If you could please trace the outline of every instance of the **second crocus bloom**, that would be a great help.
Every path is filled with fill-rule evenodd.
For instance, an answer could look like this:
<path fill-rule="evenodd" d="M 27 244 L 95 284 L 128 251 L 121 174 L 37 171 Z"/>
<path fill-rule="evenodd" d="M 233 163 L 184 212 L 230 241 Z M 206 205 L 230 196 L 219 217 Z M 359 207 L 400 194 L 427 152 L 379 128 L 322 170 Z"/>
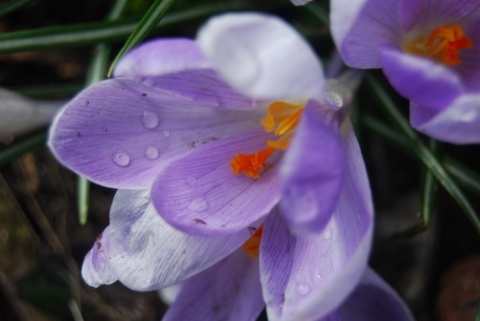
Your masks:
<path fill-rule="evenodd" d="M 341 99 L 331 103 L 326 98 L 325 81 L 321 65 L 311 48 L 293 29 L 276 17 L 249 13 L 224 15 L 213 19 L 201 29 L 196 41 L 185 39 L 164 39 L 146 43 L 125 56 L 114 72 L 115 78 L 101 82 L 87 89 L 69 103 L 57 118 L 52 128 L 49 143 L 58 158 L 67 166 L 98 184 L 118 189 L 110 214 L 111 222 L 86 258 L 82 273 L 89 284 L 96 286 L 118 280 L 129 287 L 138 290 L 156 289 L 180 282 L 205 270 L 234 252 L 243 257 L 246 267 L 260 265 L 259 271 L 244 276 L 251 279 L 259 272 L 264 301 L 254 306 L 244 299 L 240 301 L 246 311 L 266 304 L 270 320 L 317 320 L 334 310 L 355 288 L 365 270 L 371 243 L 373 211 L 369 186 L 361 153 Z M 237 251 L 245 243 L 245 250 Z"/>
<path fill-rule="evenodd" d="M 411 101 L 411 124 L 417 129 L 437 139 L 459 144 L 480 142 L 480 94 L 480 64 L 477 58 L 480 54 L 480 25 L 479 20 L 480 10 L 478 0 L 440 0 L 436 1 L 420 0 L 360 0 L 354 1 L 332 0 L 332 30 L 335 41 L 346 63 L 354 68 L 382 68 L 386 76 L 397 91 Z"/>

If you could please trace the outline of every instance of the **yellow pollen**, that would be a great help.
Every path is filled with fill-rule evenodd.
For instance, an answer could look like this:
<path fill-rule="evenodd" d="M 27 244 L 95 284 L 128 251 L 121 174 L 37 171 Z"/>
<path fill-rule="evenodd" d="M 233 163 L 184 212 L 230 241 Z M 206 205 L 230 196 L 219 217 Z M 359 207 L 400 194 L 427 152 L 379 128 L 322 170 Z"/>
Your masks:
<path fill-rule="evenodd" d="M 249 239 L 243 244 L 242 248 L 244 252 L 252 258 L 258 258 L 259 256 L 259 247 L 260 245 L 263 232 L 263 225 L 261 225 Z"/>
<path fill-rule="evenodd" d="M 473 48 L 473 41 L 467 38 L 461 26 L 457 25 L 444 25 L 433 30 L 428 38 L 422 37 L 416 39 L 406 44 L 405 50 L 412 53 L 427 56 L 438 60 L 448 65 L 454 66 L 462 62 L 459 56 L 460 51 L 464 49 Z"/>
<path fill-rule="evenodd" d="M 234 156 L 231 160 L 231 169 L 235 175 L 242 173 L 253 179 L 259 179 L 262 169 L 265 169 L 265 161 L 277 150 L 286 150 L 293 135 L 293 131 L 297 125 L 300 119 L 304 107 L 300 105 L 295 105 L 283 102 L 274 102 L 268 106 L 266 115 L 260 122 L 266 132 L 272 132 L 277 136 L 281 136 L 276 140 L 267 140 L 267 147 L 260 151 L 252 154 L 244 154 L 240 153 Z"/>

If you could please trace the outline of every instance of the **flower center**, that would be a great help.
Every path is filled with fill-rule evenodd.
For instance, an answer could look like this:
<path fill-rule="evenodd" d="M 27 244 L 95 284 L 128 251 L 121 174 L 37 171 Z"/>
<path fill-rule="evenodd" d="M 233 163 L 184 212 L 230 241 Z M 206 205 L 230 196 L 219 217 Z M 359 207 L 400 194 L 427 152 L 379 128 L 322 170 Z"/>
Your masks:
<path fill-rule="evenodd" d="M 433 30 L 428 38 L 420 37 L 406 43 L 404 47 L 404 50 L 411 53 L 430 57 L 449 65 L 453 66 L 461 63 L 459 56 L 460 51 L 468 48 L 472 48 L 473 44 L 472 40 L 467 38 L 461 26 L 457 25 L 444 25 Z"/>
<path fill-rule="evenodd" d="M 273 102 L 268 108 L 266 115 L 261 121 L 262 126 L 266 132 L 272 132 L 280 138 L 273 140 L 266 140 L 267 147 L 258 152 L 251 154 L 244 154 L 240 153 L 234 156 L 231 160 L 231 167 L 234 174 L 236 175 L 243 173 L 253 179 L 258 179 L 262 170 L 267 164 L 264 162 L 277 150 L 286 150 L 293 135 L 293 132 L 299 121 L 304 107 L 300 105 L 295 105 L 283 102 Z"/>
<path fill-rule="evenodd" d="M 242 248 L 244 252 L 252 258 L 258 258 L 259 256 L 259 247 L 260 245 L 263 232 L 263 225 L 261 225 L 249 239 L 243 244 Z"/>

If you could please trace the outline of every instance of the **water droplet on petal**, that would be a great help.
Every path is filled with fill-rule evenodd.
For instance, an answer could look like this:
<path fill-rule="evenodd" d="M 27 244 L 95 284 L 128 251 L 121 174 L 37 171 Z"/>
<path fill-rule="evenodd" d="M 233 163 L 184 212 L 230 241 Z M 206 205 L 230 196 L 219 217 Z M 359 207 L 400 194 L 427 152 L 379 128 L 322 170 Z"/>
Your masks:
<path fill-rule="evenodd" d="M 297 290 L 298 294 L 302 295 L 303 296 L 307 295 L 310 291 L 310 286 L 308 284 L 304 283 L 299 283 L 297 286 Z"/>
<path fill-rule="evenodd" d="M 158 126 L 159 122 L 159 118 L 157 114 L 154 112 L 148 111 L 144 111 L 142 118 L 142 122 L 144 126 L 148 129 L 152 129 Z"/>
<path fill-rule="evenodd" d="M 170 132 L 168 130 L 164 130 L 163 132 L 163 136 L 165 137 L 169 137 L 170 136 Z"/>
<path fill-rule="evenodd" d="M 321 273 L 319 272 L 318 271 L 315 275 L 315 281 L 320 282 L 323 280 L 323 277 Z"/>
<path fill-rule="evenodd" d="M 158 158 L 159 156 L 159 150 L 154 146 L 150 146 L 146 148 L 144 153 L 146 158 L 150 160 L 154 160 Z"/>
<path fill-rule="evenodd" d="M 190 175 L 191 176 L 187 176 L 185 180 L 187 184 L 191 186 L 194 185 L 195 185 L 196 181 L 196 178 L 195 177 Z"/>
<path fill-rule="evenodd" d="M 113 160 L 115 164 L 121 167 L 125 167 L 129 165 L 130 163 L 130 156 L 125 152 L 118 152 L 120 153 L 115 153 L 113 156 Z"/>
<path fill-rule="evenodd" d="M 324 232 L 323 237 L 326 240 L 331 240 L 332 238 L 332 231 L 330 230 L 328 230 Z"/>
<path fill-rule="evenodd" d="M 208 209 L 208 203 L 204 198 L 200 197 L 193 200 L 188 207 L 189 210 L 196 212 L 202 212 Z"/>

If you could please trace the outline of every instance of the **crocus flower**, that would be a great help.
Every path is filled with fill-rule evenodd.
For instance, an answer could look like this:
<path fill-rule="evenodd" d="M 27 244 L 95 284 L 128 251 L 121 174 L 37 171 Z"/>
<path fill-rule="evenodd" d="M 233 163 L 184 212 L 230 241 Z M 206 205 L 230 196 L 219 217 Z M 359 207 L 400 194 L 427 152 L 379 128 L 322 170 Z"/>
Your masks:
<path fill-rule="evenodd" d="M 203 272 L 193 277 L 182 284 L 175 287 L 173 297 L 169 299 L 170 308 L 162 321 L 177 320 L 254 320 L 263 307 L 261 303 L 261 285 L 258 278 L 258 264 L 245 257 L 244 253 L 235 252 L 235 253 Z M 402 321 L 413 320 L 411 313 L 396 293 L 372 270 L 367 268 L 362 276 L 361 280 L 354 290 L 339 307 L 317 321 Z M 235 295 L 237 300 L 224 300 Z M 167 288 L 164 292 L 172 292 L 172 288 Z M 299 317 L 289 320 L 304 320 Z M 245 305 L 251 308 L 245 310 Z M 170 298 L 172 293 L 167 293 Z"/>
<path fill-rule="evenodd" d="M 479 110 L 480 68 L 478 57 L 480 53 L 480 3 L 475 0 L 440 0 L 436 1 L 420 0 L 332 0 L 331 20 L 333 37 L 346 64 L 356 68 L 382 68 L 386 76 L 398 92 L 410 100 L 411 123 L 416 129 L 440 140 L 459 144 L 480 142 L 480 114 Z"/>
<path fill-rule="evenodd" d="M 373 211 L 369 186 L 360 150 L 340 98 L 334 95 L 331 104 L 327 99 L 322 67 L 311 48 L 295 31 L 278 18 L 252 13 L 224 15 L 213 19 L 200 31 L 196 41 L 185 39 L 163 39 L 146 43 L 124 57 L 114 72 L 115 78 L 93 85 L 74 98 L 57 117 L 51 131 L 49 145 L 62 163 L 99 184 L 118 189 L 110 214 L 110 223 L 87 256 L 81 273 L 90 285 L 97 286 L 119 280 L 131 289 L 142 290 L 158 289 L 180 282 L 205 270 L 226 257 L 243 255 L 248 265 L 258 265 L 264 301 L 256 294 L 257 302 L 254 306 L 240 296 L 225 297 L 225 305 L 240 305 L 248 315 L 234 320 L 250 320 L 265 303 L 271 320 L 316 320 L 333 311 L 353 290 L 364 272 L 371 243 Z"/>

